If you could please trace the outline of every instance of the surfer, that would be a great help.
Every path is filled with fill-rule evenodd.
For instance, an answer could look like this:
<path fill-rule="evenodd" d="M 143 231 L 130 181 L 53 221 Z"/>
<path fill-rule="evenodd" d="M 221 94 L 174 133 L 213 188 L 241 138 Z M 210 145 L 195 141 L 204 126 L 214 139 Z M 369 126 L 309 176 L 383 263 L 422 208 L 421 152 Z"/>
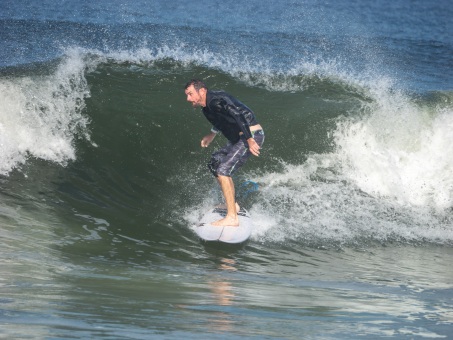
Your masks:
<path fill-rule="evenodd" d="M 204 115 L 212 125 L 211 132 L 201 139 L 201 147 L 207 147 L 213 141 L 217 133 L 221 132 L 229 141 L 226 145 L 213 153 L 208 164 L 209 169 L 219 182 L 225 201 L 227 209 L 227 214 L 223 219 L 213 222 L 213 226 L 239 226 L 239 220 L 237 214 L 239 207 L 235 200 L 235 190 L 233 181 L 231 176 L 246 162 L 250 155 L 259 156 L 261 147 L 264 141 L 264 133 L 252 110 L 231 95 L 223 91 L 208 90 L 207 86 L 200 80 L 192 79 L 185 85 L 185 93 L 187 97 L 187 101 L 191 103 L 193 107 L 201 107 Z"/>

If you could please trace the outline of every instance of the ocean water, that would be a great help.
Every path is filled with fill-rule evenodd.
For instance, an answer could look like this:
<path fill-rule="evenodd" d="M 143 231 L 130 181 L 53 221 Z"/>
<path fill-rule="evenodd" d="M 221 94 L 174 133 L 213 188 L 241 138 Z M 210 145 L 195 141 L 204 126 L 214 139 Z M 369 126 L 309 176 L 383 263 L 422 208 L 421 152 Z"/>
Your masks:
<path fill-rule="evenodd" d="M 293 0 L 207 1 L 1 0 L 0 11 L 0 338 L 11 339 L 357 339 L 384 338 L 407 339 L 453 339 L 453 22 L 452 1 L 299 1 Z M 239 190 L 239 202 L 249 210 L 256 224 L 251 239 L 244 245 L 206 244 L 197 239 L 192 227 L 203 211 L 220 200 L 218 187 L 205 166 L 211 152 L 225 142 L 220 135 L 209 149 L 200 149 L 200 139 L 211 129 L 199 110 L 194 110 L 185 100 L 184 83 L 192 77 L 203 78 L 212 89 L 225 89 L 252 108 L 266 131 L 266 141 L 260 157 L 251 159 L 234 178 Z M 259 184 L 259 190 L 250 194 L 241 184 L 250 180 Z"/>

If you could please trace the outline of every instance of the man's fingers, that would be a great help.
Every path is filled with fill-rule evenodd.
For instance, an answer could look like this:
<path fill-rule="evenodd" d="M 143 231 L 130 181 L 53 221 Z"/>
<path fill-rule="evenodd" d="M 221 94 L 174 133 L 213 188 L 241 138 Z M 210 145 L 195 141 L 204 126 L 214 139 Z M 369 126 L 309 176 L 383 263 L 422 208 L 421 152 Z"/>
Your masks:
<path fill-rule="evenodd" d="M 256 146 L 255 146 L 251 149 L 250 150 L 253 155 L 258 156 L 260 153 L 259 149 L 260 149 L 258 145 Z"/>

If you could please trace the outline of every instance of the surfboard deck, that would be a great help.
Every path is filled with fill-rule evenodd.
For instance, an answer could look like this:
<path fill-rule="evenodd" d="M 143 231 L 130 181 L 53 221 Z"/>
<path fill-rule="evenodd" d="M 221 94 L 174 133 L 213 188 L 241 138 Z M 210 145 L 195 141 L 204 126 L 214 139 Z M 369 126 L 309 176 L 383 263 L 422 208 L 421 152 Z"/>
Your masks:
<path fill-rule="evenodd" d="M 234 244 L 245 242 L 251 235 L 253 224 L 252 219 L 246 209 L 242 208 L 238 211 L 239 222 L 239 226 L 212 226 L 211 223 L 220 219 L 226 216 L 227 210 L 221 207 L 214 207 L 204 214 L 198 223 L 195 227 L 196 234 L 202 239 L 206 241 L 215 241 Z"/>

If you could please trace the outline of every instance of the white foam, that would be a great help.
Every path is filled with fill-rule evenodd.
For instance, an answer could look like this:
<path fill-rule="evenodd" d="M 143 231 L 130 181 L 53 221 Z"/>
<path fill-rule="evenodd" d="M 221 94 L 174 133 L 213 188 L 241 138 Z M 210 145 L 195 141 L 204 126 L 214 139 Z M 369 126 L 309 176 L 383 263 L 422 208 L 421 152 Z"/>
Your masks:
<path fill-rule="evenodd" d="M 289 241 L 302 242 L 308 245 L 327 247 L 345 244 L 355 244 L 363 248 L 369 242 L 415 242 L 426 241 L 443 244 L 453 243 L 453 230 L 449 224 L 447 216 L 440 212 L 436 213 L 428 206 L 415 206 L 406 205 L 389 198 L 370 195 L 362 191 L 346 177 L 341 175 L 338 154 L 312 155 L 303 165 L 285 165 L 283 171 L 253 176 L 260 184 L 260 195 L 250 212 L 258 226 L 253 235 L 254 240 L 284 243 Z"/>
<path fill-rule="evenodd" d="M 340 121 L 336 133 L 336 143 L 344 174 L 364 191 L 372 195 L 394 197 L 399 203 L 420 206 L 428 206 L 442 210 L 453 206 L 453 133 L 453 111 L 449 109 L 432 109 L 417 106 L 401 94 L 387 94 L 387 96 L 381 96 L 367 108 L 368 114 L 359 120 L 349 119 Z"/>
<path fill-rule="evenodd" d="M 448 105 L 432 107 L 422 106 L 403 93 L 388 89 L 388 83 L 384 82 L 369 90 L 368 96 L 371 100 L 365 103 L 359 112 L 351 112 L 351 116 L 339 118 L 334 137 L 336 148 L 332 153 L 310 155 L 303 164 L 282 164 L 282 171 L 252 176 L 261 185 L 259 199 L 251 211 L 254 219 L 267 222 L 255 234 L 256 239 L 284 242 L 294 240 L 325 246 L 330 244 L 357 243 L 363 246 L 367 240 L 381 242 L 415 242 L 426 241 L 450 245 L 453 241 L 453 230 L 451 226 L 451 210 L 453 206 L 453 118 L 453 110 Z"/>
<path fill-rule="evenodd" d="M 89 94 L 88 87 L 84 74 L 86 66 L 80 55 L 73 55 L 63 60 L 53 74 L 46 76 L 34 76 L 0 79 L 0 129 L 0 173 L 6 175 L 25 162 L 29 157 L 33 157 L 63 164 L 75 158 L 74 138 L 78 132 L 89 138 L 86 128 L 89 120 L 82 113 L 84 106 L 84 100 Z"/>

